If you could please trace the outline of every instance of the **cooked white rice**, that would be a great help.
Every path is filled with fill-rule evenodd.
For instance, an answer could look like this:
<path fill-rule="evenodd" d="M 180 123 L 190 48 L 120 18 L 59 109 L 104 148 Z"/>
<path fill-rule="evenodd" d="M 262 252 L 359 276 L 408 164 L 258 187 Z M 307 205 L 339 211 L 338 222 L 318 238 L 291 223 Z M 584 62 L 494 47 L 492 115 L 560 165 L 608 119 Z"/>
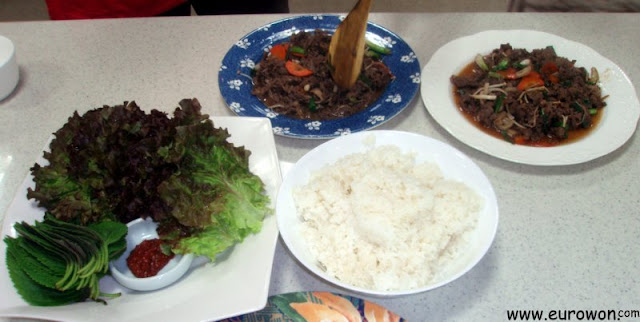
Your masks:
<path fill-rule="evenodd" d="M 383 291 L 414 289 L 428 285 L 445 265 L 457 256 L 466 243 L 465 234 L 473 230 L 476 225 L 478 214 L 483 204 L 483 199 L 463 183 L 445 179 L 435 163 L 417 163 L 413 154 L 403 153 L 397 146 L 381 146 L 367 151 L 346 156 L 334 164 L 327 166 L 312 174 L 308 184 L 294 190 L 293 195 L 297 210 L 303 221 L 299 232 L 322 267 L 331 275 L 345 283 L 368 289 Z"/>

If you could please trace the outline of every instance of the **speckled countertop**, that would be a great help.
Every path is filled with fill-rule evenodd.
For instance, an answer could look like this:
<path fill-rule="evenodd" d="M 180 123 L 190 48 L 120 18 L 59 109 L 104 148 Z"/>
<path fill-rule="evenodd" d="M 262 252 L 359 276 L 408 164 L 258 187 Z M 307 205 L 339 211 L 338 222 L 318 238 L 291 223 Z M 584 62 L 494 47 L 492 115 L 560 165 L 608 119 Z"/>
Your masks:
<path fill-rule="evenodd" d="M 640 310 L 640 144 L 638 131 L 625 145 L 608 155 L 580 165 L 545 167 L 522 165 L 500 160 L 468 147 L 447 133 L 429 114 L 418 95 L 400 115 L 380 127 L 416 132 L 447 142 L 471 157 L 489 177 L 497 194 L 500 211 L 499 229 L 492 248 L 475 268 L 451 284 L 422 294 L 388 299 L 372 299 L 412 321 L 495 321 L 508 319 L 505 311 L 519 309 L 544 310 Z M 224 103 L 218 89 L 217 74 L 223 56 L 234 42 L 255 28 L 283 17 L 279 15 L 259 15 L 52 22 L 0 23 L 0 33 L 14 41 L 21 75 L 18 89 L 0 104 L 0 216 L 4 214 L 17 189 L 52 132 L 58 129 L 73 112 L 133 100 L 146 109 L 156 108 L 170 111 L 181 98 L 198 97 L 208 115 L 233 115 Z M 490 29 L 531 29 L 549 32 L 591 47 L 620 66 L 640 93 L 640 69 L 639 14 L 516 14 L 512 13 L 450 14 L 374 14 L 369 19 L 399 34 L 415 51 L 423 67 L 438 48 L 454 38 Z M 344 291 L 336 288 L 306 271 L 291 256 L 280 241 L 277 246 L 269 294 L 308 290 Z M 294 162 L 306 152 L 324 141 L 275 137 L 280 161 Z"/>

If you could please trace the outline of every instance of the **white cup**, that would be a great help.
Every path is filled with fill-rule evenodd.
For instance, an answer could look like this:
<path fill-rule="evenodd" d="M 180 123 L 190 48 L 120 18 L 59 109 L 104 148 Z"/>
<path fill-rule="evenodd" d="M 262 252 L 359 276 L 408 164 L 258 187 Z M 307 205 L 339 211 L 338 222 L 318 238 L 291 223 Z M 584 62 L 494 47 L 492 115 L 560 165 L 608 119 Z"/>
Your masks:
<path fill-rule="evenodd" d="M 12 41 L 5 37 L 0 35 L 0 101 L 1 101 L 11 94 L 16 87 L 19 79 L 19 73 L 18 66 L 15 55 L 15 47 Z"/>

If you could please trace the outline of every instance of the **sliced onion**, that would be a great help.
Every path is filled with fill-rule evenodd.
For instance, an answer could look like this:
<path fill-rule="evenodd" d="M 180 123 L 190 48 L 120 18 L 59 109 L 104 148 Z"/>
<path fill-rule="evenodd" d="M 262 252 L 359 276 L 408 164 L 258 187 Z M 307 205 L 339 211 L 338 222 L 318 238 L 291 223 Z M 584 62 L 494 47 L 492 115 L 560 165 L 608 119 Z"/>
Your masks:
<path fill-rule="evenodd" d="M 324 98 L 322 91 L 318 88 L 314 88 L 309 91 L 314 94 L 318 97 L 321 102 L 322 100 L 323 102 Z"/>
<path fill-rule="evenodd" d="M 484 60 L 482 55 L 481 54 L 477 54 L 475 58 L 475 61 L 478 66 L 483 70 L 486 71 L 490 70 L 489 69 Z"/>
<path fill-rule="evenodd" d="M 599 75 L 598 70 L 594 67 L 592 67 L 591 70 L 591 76 L 587 78 L 587 82 L 592 85 L 596 85 L 599 80 Z"/>
<path fill-rule="evenodd" d="M 510 128 L 514 125 L 514 119 L 510 118 L 508 113 L 507 113 L 502 112 L 493 122 L 493 123 L 498 129 L 502 130 L 506 130 Z"/>
<path fill-rule="evenodd" d="M 530 74 L 532 70 L 532 66 L 530 65 L 529 65 L 524 68 L 516 72 L 516 78 L 521 78 Z"/>
<path fill-rule="evenodd" d="M 496 100 L 497 96 L 496 95 L 484 94 L 477 94 L 475 95 L 469 95 L 473 98 L 477 99 L 492 100 Z"/>

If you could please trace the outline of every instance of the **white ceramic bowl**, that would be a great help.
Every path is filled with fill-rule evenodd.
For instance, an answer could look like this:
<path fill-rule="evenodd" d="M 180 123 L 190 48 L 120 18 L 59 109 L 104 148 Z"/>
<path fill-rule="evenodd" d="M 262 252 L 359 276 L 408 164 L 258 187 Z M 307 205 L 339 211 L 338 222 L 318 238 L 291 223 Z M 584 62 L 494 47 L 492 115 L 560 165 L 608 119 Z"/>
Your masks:
<path fill-rule="evenodd" d="M 15 54 L 15 47 L 12 41 L 6 37 L 0 36 L 0 101 L 9 96 L 15 88 L 19 80 L 19 70 Z"/>
<path fill-rule="evenodd" d="M 464 274 L 480 261 L 491 245 L 497 230 L 498 218 L 498 209 L 497 200 L 491 184 L 480 168 L 463 153 L 444 143 L 418 134 L 395 131 L 367 131 L 340 137 L 324 143 L 304 155 L 287 173 L 279 190 L 276 207 L 276 214 L 280 233 L 285 243 L 296 259 L 314 273 L 337 286 L 362 294 L 387 297 L 419 293 L 436 288 L 451 282 Z M 311 253 L 300 231 L 301 221 L 296 209 L 292 194 L 293 190 L 308 183 L 311 173 L 326 165 L 333 164 L 347 155 L 367 151 L 370 147 L 371 136 L 375 136 L 375 146 L 392 144 L 398 147 L 405 153 L 411 152 L 416 153 L 416 162 L 434 162 L 438 164 L 445 178 L 463 182 L 484 199 L 484 206 L 479 213 L 477 227 L 469 234 L 469 242 L 466 252 L 462 253 L 438 275 L 440 276 L 428 285 L 413 289 L 386 291 L 368 289 L 348 284 L 328 274 L 320 268 L 317 261 Z"/>
<path fill-rule="evenodd" d="M 126 261 L 131 251 L 140 243 L 144 240 L 158 238 L 156 231 L 157 224 L 149 218 L 145 220 L 141 218 L 128 223 L 128 233 L 126 238 L 127 244 L 127 249 L 120 257 L 110 263 L 110 270 L 114 279 L 123 286 L 133 290 L 144 291 L 150 291 L 159 289 L 167 286 L 175 282 L 183 276 L 189 269 L 194 258 L 193 254 L 181 255 L 175 255 L 163 269 L 155 276 L 144 278 L 135 277 L 128 267 Z"/>

